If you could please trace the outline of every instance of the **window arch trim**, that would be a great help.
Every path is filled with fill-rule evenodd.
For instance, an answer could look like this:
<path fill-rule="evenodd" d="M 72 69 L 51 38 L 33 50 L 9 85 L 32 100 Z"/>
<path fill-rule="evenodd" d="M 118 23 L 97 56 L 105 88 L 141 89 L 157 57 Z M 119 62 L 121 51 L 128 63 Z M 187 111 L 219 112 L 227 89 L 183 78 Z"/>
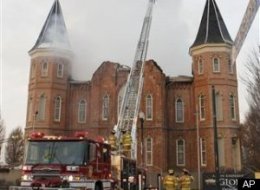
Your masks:
<path fill-rule="evenodd" d="M 146 120 L 153 120 L 153 96 L 150 94 L 149 93 L 146 97 Z"/>
<path fill-rule="evenodd" d="M 205 119 L 206 112 L 205 107 L 205 95 L 201 94 L 199 97 L 199 111 L 200 121 L 204 121 Z"/>
<path fill-rule="evenodd" d="M 184 116 L 185 118 L 184 113 L 185 113 L 184 108 L 184 100 L 183 102 L 182 98 L 177 98 L 175 102 L 175 117 L 176 123 L 183 123 L 184 121 Z M 181 105 L 177 104 L 180 103 L 181 103 Z M 177 119 L 180 118 L 182 119 Z M 179 107 L 180 106 L 182 107 Z M 182 115 L 179 115 L 180 114 Z"/>
<path fill-rule="evenodd" d="M 151 137 L 147 137 L 145 140 L 145 162 L 147 166 L 152 166 L 153 164 L 153 138 Z M 150 143 L 149 146 L 148 148 L 148 143 Z"/>
<path fill-rule="evenodd" d="M 102 120 L 108 120 L 109 114 L 109 95 L 107 94 L 103 96 L 102 103 Z"/>
<path fill-rule="evenodd" d="M 61 96 L 56 96 L 54 100 L 54 121 L 59 122 L 61 121 L 61 112 L 62 104 L 62 100 Z"/>
<path fill-rule="evenodd" d="M 78 104 L 78 123 L 85 123 L 86 121 L 86 115 L 87 103 L 85 99 L 81 99 Z"/>
<path fill-rule="evenodd" d="M 41 120 L 41 121 L 45 120 L 46 104 L 46 96 L 44 93 L 40 95 L 39 100 L 38 111 L 37 120 Z"/>
<path fill-rule="evenodd" d="M 45 59 L 41 61 L 41 76 L 43 77 L 47 77 L 48 75 L 48 61 Z"/>
<path fill-rule="evenodd" d="M 233 121 L 237 120 L 236 119 L 236 98 L 234 94 L 232 92 L 229 96 L 229 108 L 231 116 L 230 114 L 230 116 Z"/>
<path fill-rule="evenodd" d="M 202 59 L 200 58 L 198 61 L 198 74 L 201 75 L 204 73 L 204 64 Z"/>
<path fill-rule="evenodd" d="M 219 73 L 220 71 L 220 58 L 216 57 L 215 56 L 212 60 L 213 73 Z"/>
<path fill-rule="evenodd" d="M 180 138 L 176 140 L 176 165 L 179 166 L 185 166 L 185 156 L 186 158 L 185 151 L 185 140 L 182 138 Z M 179 142 L 182 142 L 182 144 L 179 144 Z M 180 146 L 184 146 L 182 148 L 182 150 Z M 183 160 L 180 159 L 182 158 Z"/>
<path fill-rule="evenodd" d="M 64 73 L 64 64 L 60 63 L 58 63 L 57 66 L 57 76 L 58 78 L 62 78 Z"/>

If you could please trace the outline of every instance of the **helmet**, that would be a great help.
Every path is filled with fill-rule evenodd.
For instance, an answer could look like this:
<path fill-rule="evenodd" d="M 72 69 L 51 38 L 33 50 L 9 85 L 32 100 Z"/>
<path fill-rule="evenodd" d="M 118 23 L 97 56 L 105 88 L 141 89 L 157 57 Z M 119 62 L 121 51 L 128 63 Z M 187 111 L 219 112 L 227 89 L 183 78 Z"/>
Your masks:
<path fill-rule="evenodd" d="M 123 133 L 127 132 L 127 129 L 125 128 L 121 130 Z"/>
<path fill-rule="evenodd" d="M 189 171 L 188 170 L 184 168 L 182 171 L 186 174 L 189 174 Z"/>
<path fill-rule="evenodd" d="M 169 169 L 168 172 L 170 174 L 174 174 L 174 170 L 173 169 Z"/>
<path fill-rule="evenodd" d="M 114 134 L 117 132 L 114 130 L 114 129 L 110 132 Z"/>

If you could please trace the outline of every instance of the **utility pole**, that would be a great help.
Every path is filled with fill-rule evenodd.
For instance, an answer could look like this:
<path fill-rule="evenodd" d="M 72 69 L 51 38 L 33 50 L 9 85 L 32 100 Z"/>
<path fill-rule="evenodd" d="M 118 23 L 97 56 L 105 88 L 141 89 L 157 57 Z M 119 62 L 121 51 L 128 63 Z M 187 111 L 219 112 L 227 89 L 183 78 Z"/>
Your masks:
<path fill-rule="evenodd" d="M 214 143 L 215 159 L 215 166 L 216 182 L 216 186 L 218 190 L 220 189 L 219 182 L 220 175 L 219 170 L 219 160 L 218 143 L 218 137 L 217 126 L 216 109 L 215 92 L 215 88 L 213 84 L 212 89 L 212 99 L 213 115 L 213 120 L 214 136 Z"/>
<path fill-rule="evenodd" d="M 200 168 L 200 142 L 199 127 L 199 113 L 198 106 L 196 103 L 196 128 L 197 144 L 197 161 L 198 177 L 198 189 L 200 189 L 200 177 L 201 173 Z"/>

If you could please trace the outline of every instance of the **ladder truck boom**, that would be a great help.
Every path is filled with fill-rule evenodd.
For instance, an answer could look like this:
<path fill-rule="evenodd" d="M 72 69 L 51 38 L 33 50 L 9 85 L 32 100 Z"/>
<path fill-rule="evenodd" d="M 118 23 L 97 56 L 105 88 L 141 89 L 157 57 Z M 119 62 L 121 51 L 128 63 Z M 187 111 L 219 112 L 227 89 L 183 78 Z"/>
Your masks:
<path fill-rule="evenodd" d="M 242 21 L 237 34 L 236 38 L 235 38 L 232 50 L 232 63 L 234 63 L 240 51 L 245 39 L 252 24 L 256 15 L 260 4 L 260 0 L 250 0 L 245 13 Z"/>
<path fill-rule="evenodd" d="M 146 59 L 150 29 L 152 18 L 153 6 L 156 0 L 149 0 L 148 5 L 147 11 L 144 19 L 140 37 L 138 42 L 134 59 L 129 76 L 127 81 L 123 98 L 120 109 L 120 113 L 119 115 L 118 122 L 115 128 L 117 140 L 118 150 L 119 154 L 122 150 L 121 144 L 122 138 L 122 131 L 127 131 L 131 133 L 131 140 L 132 138 L 131 147 L 131 158 L 136 159 L 136 151 L 137 147 L 136 138 L 136 126 L 141 96 L 143 85 L 143 76 L 144 64 Z"/>

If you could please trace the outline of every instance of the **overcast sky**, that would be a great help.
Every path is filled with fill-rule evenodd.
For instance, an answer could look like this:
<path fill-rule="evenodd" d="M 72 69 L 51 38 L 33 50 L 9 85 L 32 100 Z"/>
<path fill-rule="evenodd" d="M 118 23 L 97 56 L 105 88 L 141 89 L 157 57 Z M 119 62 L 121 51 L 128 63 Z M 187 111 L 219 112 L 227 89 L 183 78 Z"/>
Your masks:
<path fill-rule="evenodd" d="M 74 79 L 83 80 L 90 80 L 93 73 L 103 61 L 109 60 L 130 66 L 134 58 L 137 42 L 139 37 L 148 0 L 60 0 L 70 40 L 75 56 L 75 60 L 72 65 Z M 1 45 L 1 62 L 0 73 L 1 81 L 0 85 L 1 111 L 8 132 L 17 126 L 25 126 L 27 103 L 27 96 L 30 59 L 28 52 L 34 45 L 50 10 L 54 0 L 1 0 L 1 8 L 0 12 L 1 16 L 1 37 L 0 41 Z M 148 50 L 148 59 L 154 59 L 160 66 L 166 75 L 172 76 L 181 75 L 191 75 L 191 58 L 188 53 L 189 48 L 195 39 L 206 0 L 158 0 L 154 9 L 152 25 L 150 35 L 150 42 Z M 245 74 L 245 62 L 249 54 L 259 43 L 259 12 L 237 60 L 238 67 L 239 87 L 240 114 L 242 121 L 247 110 L 245 87 L 240 81 L 243 74 Z M 233 40 L 237 32 L 248 2 L 248 0 L 216 0 L 231 36 Z"/>

